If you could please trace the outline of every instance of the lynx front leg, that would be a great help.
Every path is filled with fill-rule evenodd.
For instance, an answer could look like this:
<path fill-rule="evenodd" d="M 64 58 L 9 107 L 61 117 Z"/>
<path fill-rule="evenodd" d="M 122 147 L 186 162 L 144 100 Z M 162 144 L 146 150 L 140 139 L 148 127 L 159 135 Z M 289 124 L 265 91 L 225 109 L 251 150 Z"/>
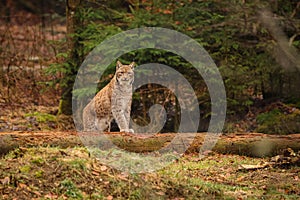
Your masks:
<path fill-rule="evenodd" d="M 130 133 L 134 133 L 134 130 L 129 128 L 130 126 L 129 127 L 130 123 L 130 119 L 131 105 L 131 101 L 129 101 L 127 107 L 125 111 L 125 116 L 129 130 Z"/>
<path fill-rule="evenodd" d="M 128 123 L 126 119 L 124 111 L 120 109 L 115 109 L 117 108 L 112 107 L 112 113 L 114 118 L 117 123 L 120 130 L 120 132 L 130 132 L 129 130 Z"/>

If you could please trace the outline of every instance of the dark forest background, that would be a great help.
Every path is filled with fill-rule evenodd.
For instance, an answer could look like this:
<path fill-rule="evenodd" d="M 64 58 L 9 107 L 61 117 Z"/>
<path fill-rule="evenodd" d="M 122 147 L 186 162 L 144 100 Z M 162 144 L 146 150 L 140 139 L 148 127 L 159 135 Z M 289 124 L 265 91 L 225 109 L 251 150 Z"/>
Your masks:
<path fill-rule="evenodd" d="M 300 2 L 295 0 L 257 0 L 253 1 L 211 0 L 172 0 L 168 1 L 148 0 L 93 0 L 88 1 L 78 0 L 56 1 L 34 0 L 0 0 L 0 7 L 0 109 L 0 130 L 16 130 L 55 129 L 72 129 L 72 121 L 68 116 L 72 115 L 71 100 L 88 94 L 88 90 L 72 92 L 73 83 L 79 67 L 89 52 L 104 40 L 120 32 L 134 28 L 151 26 L 168 28 L 184 33 L 199 42 L 209 53 L 221 72 L 226 89 L 227 99 L 227 119 L 224 132 L 259 132 L 284 134 L 300 132 L 300 61 L 299 57 L 300 39 Z M 206 131 L 210 118 L 210 96 L 204 81 L 186 61 L 179 56 L 171 53 L 154 49 L 147 49 L 142 51 L 130 52 L 119 59 L 126 64 L 133 60 L 139 65 L 151 62 L 155 62 L 171 66 L 187 78 L 196 92 L 201 112 L 201 123 L 198 131 Z M 162 132 L 172 132 L 178 129 L 180 108 L 175 96 L 167 89 L 150 83 L 136 91 L 133 98 L 132 115 L 136 122 L 144 125 L 149 122 L 148 110 L 155 102 L 164 105 L 169 117 Z M 114 71 L 114 63 L 113 62 L 99 82 L 99 90 L 109 81 Z"/>

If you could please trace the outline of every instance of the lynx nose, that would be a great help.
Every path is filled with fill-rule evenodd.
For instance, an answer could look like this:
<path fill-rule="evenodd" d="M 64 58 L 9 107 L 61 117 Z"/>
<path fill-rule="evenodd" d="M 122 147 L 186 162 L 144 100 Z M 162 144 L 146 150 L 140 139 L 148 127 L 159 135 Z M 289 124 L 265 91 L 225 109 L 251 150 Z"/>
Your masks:
<path fill-rule="evenodd" d="M 129 81 L 129 78 L 130 77 L 126 76 L 125 77 L 124 76 L 122 80 L 125 81 Z"/>

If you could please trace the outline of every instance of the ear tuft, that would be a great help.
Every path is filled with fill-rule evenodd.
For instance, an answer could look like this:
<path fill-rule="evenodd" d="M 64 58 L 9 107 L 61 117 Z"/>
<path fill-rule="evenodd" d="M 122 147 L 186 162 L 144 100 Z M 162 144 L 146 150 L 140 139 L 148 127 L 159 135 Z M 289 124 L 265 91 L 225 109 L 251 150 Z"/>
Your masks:
<path fill-rule="evenodd" d="M 118 70 L 122 65 L 122 63 L 118 60 L 116 64 L 116 70 Z"/>
<path fill-rule="evenodd" d="M 132 68 L 130 69 L 134 69 L 135 65 L 135 62 L 132 62 L 129 66 Z"/>

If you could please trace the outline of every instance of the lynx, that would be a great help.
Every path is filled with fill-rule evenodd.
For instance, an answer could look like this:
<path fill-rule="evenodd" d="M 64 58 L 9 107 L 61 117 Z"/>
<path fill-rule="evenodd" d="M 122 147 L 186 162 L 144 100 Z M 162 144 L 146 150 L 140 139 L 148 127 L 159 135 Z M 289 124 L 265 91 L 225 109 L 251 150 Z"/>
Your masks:
<path fill-rule="evenodd" d="M 91 101 L 83 110 L 83 125 L 84 131 L 98 131 L 102 132 L 106 131 L 110 131 L 110 125 L 112 120 L 115 119 L 121 132 L 129 132 L 133 133 L 134 131 L 129 128 L 130 116 L 132 97 L 132 84 L 134 80 L 134 69 L 135 63 L 133 62 L 129 65 L 124 65 L 119 61 L 117 61 L 116 68 L 116 72 L 110 83 L 97 93 L 95 97 Z"/>

